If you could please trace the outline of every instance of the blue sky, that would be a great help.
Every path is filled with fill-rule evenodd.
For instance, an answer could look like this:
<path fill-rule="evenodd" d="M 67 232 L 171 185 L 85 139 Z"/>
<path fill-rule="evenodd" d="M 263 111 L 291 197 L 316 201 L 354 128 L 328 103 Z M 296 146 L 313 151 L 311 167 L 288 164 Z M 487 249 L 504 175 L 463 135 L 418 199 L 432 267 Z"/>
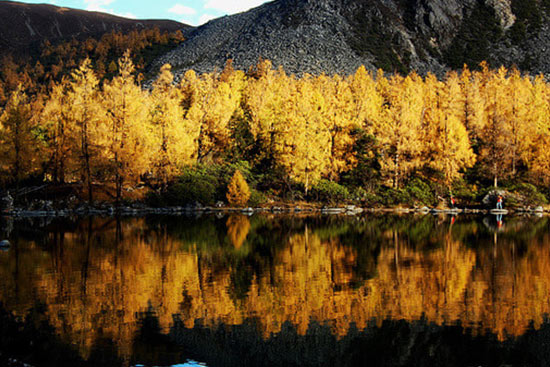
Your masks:
<path fill-rule="evenodd" d="M 152 0 L 154 1 L 146 0 L 19 0 L 17 1 L 28 3 L 47 3 L 59 6 L 88 10 L 99 11 L 132 18 L 143 19 L 171 19 L 192 25 L 200 25 L 211 19 L 228 14 L 232 14 L 250 9 L 268 1 L 264 0 Z"/>

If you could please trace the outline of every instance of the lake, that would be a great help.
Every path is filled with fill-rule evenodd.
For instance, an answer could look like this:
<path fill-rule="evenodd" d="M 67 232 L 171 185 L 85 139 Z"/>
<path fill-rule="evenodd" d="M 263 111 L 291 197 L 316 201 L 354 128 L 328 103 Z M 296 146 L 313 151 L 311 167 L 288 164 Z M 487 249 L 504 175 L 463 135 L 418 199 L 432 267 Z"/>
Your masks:
<path fill-rule="evenodd" d="M 545 366 L 550 359 L 550 225 L 549 217 L 393 215 L 365 215 L 356 217 L 280 215 L 179 217 L 54 219 L 2 219 L 0 227 L 1 239 L 10 239 L 11 248 L 0 251 L 0 365 L 65 366 L 515 366 Z"/>

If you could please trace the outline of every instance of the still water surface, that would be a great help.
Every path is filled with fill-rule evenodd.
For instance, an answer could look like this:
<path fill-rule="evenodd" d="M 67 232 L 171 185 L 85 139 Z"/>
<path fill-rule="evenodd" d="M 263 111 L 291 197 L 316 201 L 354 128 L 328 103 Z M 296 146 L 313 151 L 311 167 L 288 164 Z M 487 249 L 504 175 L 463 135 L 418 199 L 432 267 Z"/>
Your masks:
<path fill-rule="evenodd" d="M 239 216 L 201 218 L 164 217 L 121 219 L 93 218 L 76 221 L 58 220 L 48 223 L 26 220 L 14 223 L 3 219 L 3 238 L 9 238 L 13 247 L 0 253 L 0 366 L 12 358 L 39 366 L 364 366 L 546 366 L 550 358 L 550 224 L 549 217 L 509 217 L 500 222 L 493 217 L 367 216 L 359 217 Z"/>

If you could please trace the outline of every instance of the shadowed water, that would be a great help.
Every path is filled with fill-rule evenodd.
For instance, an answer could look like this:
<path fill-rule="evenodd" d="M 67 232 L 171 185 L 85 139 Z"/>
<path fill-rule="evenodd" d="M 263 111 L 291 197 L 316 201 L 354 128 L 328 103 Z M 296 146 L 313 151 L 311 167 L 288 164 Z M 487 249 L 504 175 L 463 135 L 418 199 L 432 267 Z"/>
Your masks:
<path fill-rule="evenodd" d="M 37 366 L 167 366 L 181 364 L 218 366 L 544 366 L 550 358 L 550 325 L 546 316 L 550 311 L 550 223 L 547 217 L 506 217 L 501 222 L 495 217 L 369 216 L 360 217 L 238 216 L 226 217 L 163 217 L 123 219 L 101 218 L 43 223 L 2 221 L 3 236 L 13 245 L 0 253 L 0 366 L 13 359 Z"/>

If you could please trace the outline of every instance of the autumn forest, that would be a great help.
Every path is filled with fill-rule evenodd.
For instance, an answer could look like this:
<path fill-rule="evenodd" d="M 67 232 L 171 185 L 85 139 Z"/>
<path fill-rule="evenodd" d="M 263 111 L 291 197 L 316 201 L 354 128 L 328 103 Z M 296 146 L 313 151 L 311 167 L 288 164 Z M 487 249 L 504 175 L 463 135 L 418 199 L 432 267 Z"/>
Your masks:
<path fill-rule="evenodd" d="M 162 66 L 157 77 L 147 81 L 144 57 L 154 44 L 175 45 L 181 41 L 181 35 L 144 31 L 127 36 L 108 34 L 102 41 L 43 46 L 41 58 L 49 61 L 48 68 L 38 61 L 32 66 L 21 67 L 6 57 L 0 73 L 0 174 L 4 187 L 19 186 L 29 182 L 82 183 L 87 200 L 94 200 L 94 186 L 100 184 L 112 187 L 114 199 L 122 200 L 130 188 L 145 186 L 156 192 L 165 192 L 186 171 L 209 166 L 241 167 L 254 189 L 273 195 L 311 198 L 310 193 L 321 185 L 343 188 L 353 198 L 368 198 L 384 190 L 403 191 L 414 181 L 444 196 L 476 191 L 479 186 L 525 183 L 541 188 L 550 183 L 550 86 L 543 76 L 524 75 L 516 69 L 493 69 L 484 63 L 477 69 L 448 72 L 444 77 L 390 74 L 359 69 L 352 75 L 289 75 L 266 60 L 260 60 L 256 67 L 246 72 L 233 69 L 230 61 L 219 72 L 200 74 L 190 71 L 175 77 L 169 65 Z"/>

